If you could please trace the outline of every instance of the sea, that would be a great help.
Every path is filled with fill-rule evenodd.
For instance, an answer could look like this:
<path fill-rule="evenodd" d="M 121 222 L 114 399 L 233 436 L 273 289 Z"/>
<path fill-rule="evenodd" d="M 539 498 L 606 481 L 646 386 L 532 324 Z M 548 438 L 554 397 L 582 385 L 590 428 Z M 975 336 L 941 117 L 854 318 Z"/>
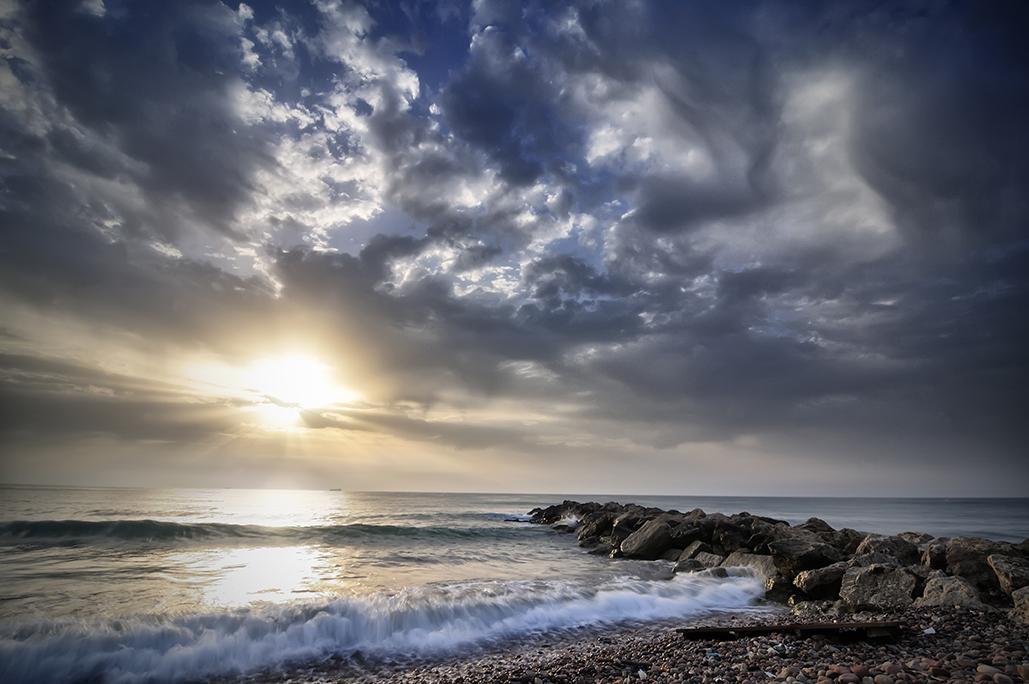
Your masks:
<path fill-rule="evenodd" d="M 1018 542 L 1029 536 L 1029 499 L 895 499 L 503 494 L 376 493 L 298 490 L 73 488 L 0 486 L 0 682 L 136 682 L 193 681 L 276 670 L 332 658 L 429 658 L 495 646 L 508 640 L 555 631 L 653 621 L 687 621 L 714 613 L 755 610 L 762 591 L 758 580 L 743 573 L 722 579 L 671 572 L 671 562 L 615 560 L 588 554 L 571 535 L 526 522 L 529 509 L 566 499 L 632 502 L 669 509 L 732 513 L 744 511 L 799 523 L 815 515 L 834 525 L 884 534 L 916 529 L 940 536 L 978 536 Z"/>

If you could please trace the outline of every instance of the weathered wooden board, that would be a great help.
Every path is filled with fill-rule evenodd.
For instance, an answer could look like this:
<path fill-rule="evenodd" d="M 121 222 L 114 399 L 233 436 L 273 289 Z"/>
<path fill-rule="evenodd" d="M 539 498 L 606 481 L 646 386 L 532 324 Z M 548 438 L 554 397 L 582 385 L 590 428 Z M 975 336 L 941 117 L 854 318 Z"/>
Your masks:
<path fill-rule="evenodd" d="M 778 633 L 795 635 L 799 637 L 822 635 L 841 638 L 860 639 L 878 639 L 898 637 L 903 627 L 900 622 L 850 622 L 848 623 L 807 623 L 713 627 L 681 628 L 676 629 L 684 638 L 697 640 L 701 639 L 728 640 L 752 636 Z"/>

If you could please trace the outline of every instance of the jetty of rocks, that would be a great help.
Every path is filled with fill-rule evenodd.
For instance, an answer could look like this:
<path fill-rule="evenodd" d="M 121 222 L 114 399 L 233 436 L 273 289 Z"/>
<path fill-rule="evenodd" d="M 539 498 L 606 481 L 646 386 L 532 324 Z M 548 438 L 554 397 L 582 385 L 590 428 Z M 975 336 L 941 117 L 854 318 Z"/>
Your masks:
<path fill-rule="evenodd" d="M 789 604 L 797 615 L 818 615 L 831 605 L 837 612 L 945 607 L 1005 610 L 1016 623 L 1029 624 L 1029 540 L 1013 543 L 977 538 L 945 538 L 912 531 L 893 535 L 870 534 L 847 528 L 837 529 L 815 517 L 799 524 L 744 512 L 728 515 L 697 509 L 687 512 L 616 503 L 566 501 L 529 511 L 531 522 L 576 535 L 579 545 L 610 557 L 674 561 L 674 571 L 726 575 L 730 568 L 743 568 L 763 579 L 767 600 Z"/>

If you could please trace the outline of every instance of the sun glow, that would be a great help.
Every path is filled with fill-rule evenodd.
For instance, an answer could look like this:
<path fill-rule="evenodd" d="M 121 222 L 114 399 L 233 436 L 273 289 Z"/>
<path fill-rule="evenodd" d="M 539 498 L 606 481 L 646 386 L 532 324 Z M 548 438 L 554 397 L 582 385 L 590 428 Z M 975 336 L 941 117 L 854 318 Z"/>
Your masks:
<path fill-rule="evenodd" d="M 359 398 L 357 394 L 335 382 L 333 368 L 320 360 L 304 355 L 285 355 L 259 360 L 250 367 L 247 374 L 252 389 L 263 397 L 267 403 L 261 405 L 258 412 L 263 422 L 270 427 L 283 427 L 296 423 L 302 410 L 310 410 L 353 401 Z"/>

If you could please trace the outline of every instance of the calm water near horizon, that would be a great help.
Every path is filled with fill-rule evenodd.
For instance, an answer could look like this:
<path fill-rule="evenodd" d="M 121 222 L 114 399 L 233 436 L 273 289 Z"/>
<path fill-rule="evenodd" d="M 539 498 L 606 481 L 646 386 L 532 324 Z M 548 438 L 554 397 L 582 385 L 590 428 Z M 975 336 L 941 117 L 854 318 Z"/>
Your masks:
<path fill-rule="evenodd" d="M 492 494 L 368 493 L 299 490 L 179 490 L 0 486 L 0 681 L 68 681 L 88 677 L 128 682 L 202 677 L 243 672 L 358 650 L 374 656 L 430 654 L 494 642 L 524 633 L 634 620 L 685 618 L 713 611 L 750 609 L 762 590 L 752 577 L 721 579 L 670 575 L 671 563 L 609 560 L 587 554 L 567 535 L 523 522 L 528 509 L 564 499 L 628 501 L 667 508 L 762 514 L 797 522 L 817 515 L 835 526 L 887 533 L 915 529 L 941 536 L 979 536 L 1018 541 L 1029 536 L 1029 499 L 888 499 Z"/>

